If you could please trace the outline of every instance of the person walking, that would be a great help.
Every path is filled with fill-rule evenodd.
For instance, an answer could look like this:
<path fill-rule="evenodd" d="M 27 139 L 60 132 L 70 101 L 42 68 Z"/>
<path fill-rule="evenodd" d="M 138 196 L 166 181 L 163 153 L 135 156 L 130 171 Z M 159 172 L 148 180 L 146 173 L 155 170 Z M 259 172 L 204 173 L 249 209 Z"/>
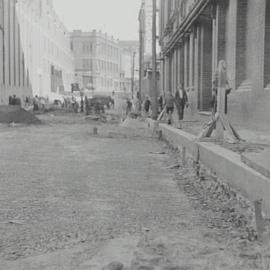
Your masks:
<path fill-rule="evenodd" d="M 179 124 L 179 128 L 182 128 L 181 123 L 181 122 L 184 118 L 184 111 L 185 107 L 188 103 L 188 99 L 186 91 L 183 88 L 181 83 L 176 91 L 175 96 L 175 104 L 177 109 Z"/>
<path fill-rule="evenodd" d="M 132 103 L 130 99 L 128 97 L 126 105 L 126 117 L 131 113 L 133 104 Z"/>
<path fill-rule="evenodd" d="M 149 96 L 147 96 L 145 101 L 144 104 L 144 110 L 147 118 L 149 115 L 150 108 L 151 106 L 151 102 Z"/>
<path fill-rule="evenodd" d="M 174 109 L 174 98 L 171 92 L 168 92 L 165 98 L 166 111 L 168 118 L 168 124 L 171 125 L 172 123 L 172 116 Z"/>
<path fill-rule="evenodd" d="M 38 96 L 36 95 L 33 100 L 33 110 L 34 114 L 36 111 L 37 113 L 39 109 L 39 105 Z"/>
<path fill-rule="evenodd" d="M 159 111 L 160 114 L 163 110 L 163 98 L 161 94 L 158 99 Z"/>

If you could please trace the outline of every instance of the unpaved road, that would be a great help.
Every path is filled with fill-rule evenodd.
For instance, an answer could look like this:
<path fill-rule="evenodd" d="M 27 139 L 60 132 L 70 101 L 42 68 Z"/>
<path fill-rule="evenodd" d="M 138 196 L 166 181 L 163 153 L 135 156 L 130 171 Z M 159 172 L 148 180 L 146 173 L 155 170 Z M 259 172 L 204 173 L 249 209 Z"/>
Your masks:
<path fill-rule="evenodd" d="M 243 254 L 239 246 L 231 244 L 231 240 L 223 230 L 218 233 L 207 225 L 200 209 L 195 209 L 184 192 L 174 180 L 175 172 L 167 168 L 174 163 L 174 158 L 163 143 L 153 140 L 142 124 L 129 128 L 106 125 L 99 126 L 99 136 L 92 136 L 93 124 L 77 116 L 63 117 L 54 117 L 46 116 L 46 125 L 14 128 L 1 127 L 0 135 L 0 269 L 23 270 L 31 270 L 66 269 L 70 270 L 99 269 L 112 260 L 122 261 L 127 266 L 133 263 L 133 269 L 142 264 L 154 266 L 157 270 L 166 265 L 176 265 L 185 269 L 256 269 L 264 263 L 251 253 Z"/>

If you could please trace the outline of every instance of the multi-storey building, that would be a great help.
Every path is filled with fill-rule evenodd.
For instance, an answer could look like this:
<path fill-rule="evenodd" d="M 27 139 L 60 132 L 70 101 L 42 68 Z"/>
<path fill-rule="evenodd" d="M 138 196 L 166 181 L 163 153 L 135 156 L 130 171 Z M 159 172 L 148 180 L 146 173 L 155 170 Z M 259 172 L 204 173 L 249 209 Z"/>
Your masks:
<path fill-rule="evenodd" d="M 81 88 L 90 89 L 97 93 L 105 93 L 110 94 L 114 91 L 119 91 L 120 69 L 120 54 L 119 41 L 108 35 L 95 30 L 91 32 L 83 32 L 79 30 L 76 30 L 71 33 L 71 47 L 75 56 L 75 77 Z"/>
<path fill-rule="evenodd" d="M 52 0 L 21 0 L 16 3 L 17 17 L 19 22 L 20 34 L 20 41 L 25 57 L 25 65 L 28 71 L 28 76 L 33 93 L 35 95 L 46 97 L 53 99 L 59 97 L 62 93 L 71 91 L 71 85 L 74 81 L 74 57 L 70 47 L 70 41 L 68 33 L 66 29 L 58 17 L 53 7 Z"/>
<path fill-rule="evenodd" d="M 32 95 L 31 83 L 29 75 L 29 71 L 25 64 L 25 55 L 22 49 L 20 27 L 16 14 L 16 0 L 1 0 L 0 3 L 0 104 L 7 104 L 9 96 L 14 94 L 22 98 Z"/>
<path fill-rule="evenodd" d="M 167 91 L 174 91 L 179 83 L 183 84 L 188 93 L 190 100 L 190 113 L 195 116 L 197 112 L 209 111 L 211 107 L 212 84 L 219 60 L 225 60 L 227 64 L 228 80 L 233 90 L 228 99 L 228 114 L 232 122 L 249 128 L 270 129 L 270 111 L 269 107 L 270 95 L 269 89 L 270 77 L 270 21 L 269 17 L 270 5 L 270 0 L 263 0 L 257 1 L 249 0 L 160 0 L 160 42 L 163 57 L 162 68 L 162 86 Z"/>

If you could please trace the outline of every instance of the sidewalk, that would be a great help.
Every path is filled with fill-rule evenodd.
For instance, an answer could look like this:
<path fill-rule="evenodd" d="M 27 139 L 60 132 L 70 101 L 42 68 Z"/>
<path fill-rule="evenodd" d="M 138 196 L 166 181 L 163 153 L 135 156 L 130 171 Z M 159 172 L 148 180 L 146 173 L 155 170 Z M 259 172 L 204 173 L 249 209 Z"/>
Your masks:
<path fill-rule="evenodd" d="M 192 157 L 192 158 L 197 164 L 201 164 L 205 166 L 210 170 L 215 173 L 216 176 L 221 179 L 230 186 L 238 191 L 252 202 L 263 199 L 263 208 L 266 214 L 270 214 L 270 200 L 269 198 L 270 182 L 268 177 L 265 176 L 269 174 L 268 164 L 270 159 L 270 154 L 262 156 L 263 151 L 269 147 L 266 134 L 259 136 L 261 133 L 249 131 L 249 133 L 245 132 L 241 133 L 241 130 L 237 129 L 241 136 L 245 138 L 253 138 L 253 141 L 258 143 L 249 142 L 249 141 L 236 144 L 224 143 L 219 143 L 211 140 L 203 142 L 197 141 L 197 136 L 203 125 L 203 121 L 193 122 L 184 121 L 183 125 L 183 129 L 178 129 L 172 126 L 162 123 L 159 124 L 159 129 L 162 133 L 163 138 L 175 147 L 181 150 L 185 149 Z M 257 153 L 256 158 L 251 156 L 246 164 L 241 157 L 247 153 Z M 263 167 L 259 165 L 261 160 L 265 160 Z M 150 126 L 153 128 L 154 124 Z M 265 140 L 258 140 L 261 138 Z"/>
<path fill-rule="evenodd" d="M 270 178 L 270 132 L 266 132 L 255 130 L 250 130 L 235 126 L 238 133 L 244 141 L 236 144 L 226 143 L 228 142 L 221 143 L 213 142 L 227 149 L 235 152 L 241 155 L 241 158 L 244 163 L 253 169 L 267 177 Z M 199 135 L 207 121 L 201 121 L 183 121 L 182 130 L 195 136 Z"/>

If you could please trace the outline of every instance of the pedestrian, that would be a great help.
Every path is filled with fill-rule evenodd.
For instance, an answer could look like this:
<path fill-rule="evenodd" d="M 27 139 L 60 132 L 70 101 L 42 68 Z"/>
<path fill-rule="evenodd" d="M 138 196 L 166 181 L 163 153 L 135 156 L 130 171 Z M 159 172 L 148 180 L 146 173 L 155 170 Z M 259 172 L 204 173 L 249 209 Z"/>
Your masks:
<path fill-rule="evenodd" d="M 175 103 L 178 115 L 179 124 L 179 128 L 181 128 L 181 122 L 184 118 L 184 110 L 185 108 L 188 104 L 188 99 L 186 91 L 183 89 L 182 84 L 179 84 L 179 85 L 176 91 L 175 96 Z"/>
<path fill-rule="evenodd" d="M 126 110 L 126 116 L 127 116 L 131 113 L 132 107 L 132 103 L 128 97 L 127 102 L 126 107 L 127 105 Z"/>
<path fill-rule="evenodd" d="M 89 115 L 90 114 L 90 110 L 89 101 L 87 96 L 85 96 L 85 102 L 84 100 L 85 104 L 85 111 L 86 115 Z"/>
<path fill-rule="evenodd" d="M 25 106 L 29 106 L 30 102 L 30 98 L 27 96 L 26 95 L 25 102 Z"/>
<path fill-rule="evenodd" d="M 215 73 L 215 78 L 212 83 L 212 98 L 211 102 L 212 112 L 212 117 L 214 120 L 217 110 L 217 100 L 218 84 L 218 72 Z"/>
<path fill-rule="evenodd" d="M 79 104 L 76 99 L 73 101 L 72 102 L 72 106 L 74 113 L 78 113 L 79 111 L 79 106 L 80 108 Z"/>
<path fill-rule="evenodd" d="M 163 98 L 161 94 L 158 99 L 159 111 L 160 114 L 163 110 Z"/>
<path fill-rule="evenodd" d="M 46 103 L 46 101 L 43 97 L 39 99 L 40 106 L 41 108 L 40 109 L 43 114 L 45 111 L 46 105 L 45 107 Z"/>
<path fill-rule="evenodd" d="M 150 106 L 151 108 L 151 102 L 149 96 L 147 96 L 145 101 L 144 104 L 144 109 L 146 116 L 149 116 Z"/>
<path fill-rule="evenodd" d="M 33 111 L 36 112 L 39 110 L 38 101 L 38 96 L 36 95 L 33 100 Z"/>
<path fill-rule="evenodd" d="M 166 94 L 165 103 L 166 107 L 166 111 L 168 119 L 168 124 L 171 125 L 172 123 L 172 116 L 174 109 L 174 98 L 171 92 L 169 92 Z"/>
<path fill-rule="evenodd" d="M 84 103 L 83 96 L 81 96 L 80 107 L 80 112 L 83 113 L 84 111 Z"/>
<path fill-rule="evenodd" d="M 12 96 L 12 105 L 16 105 L 16 98 L 17 98 L 15 94 Z"/>

